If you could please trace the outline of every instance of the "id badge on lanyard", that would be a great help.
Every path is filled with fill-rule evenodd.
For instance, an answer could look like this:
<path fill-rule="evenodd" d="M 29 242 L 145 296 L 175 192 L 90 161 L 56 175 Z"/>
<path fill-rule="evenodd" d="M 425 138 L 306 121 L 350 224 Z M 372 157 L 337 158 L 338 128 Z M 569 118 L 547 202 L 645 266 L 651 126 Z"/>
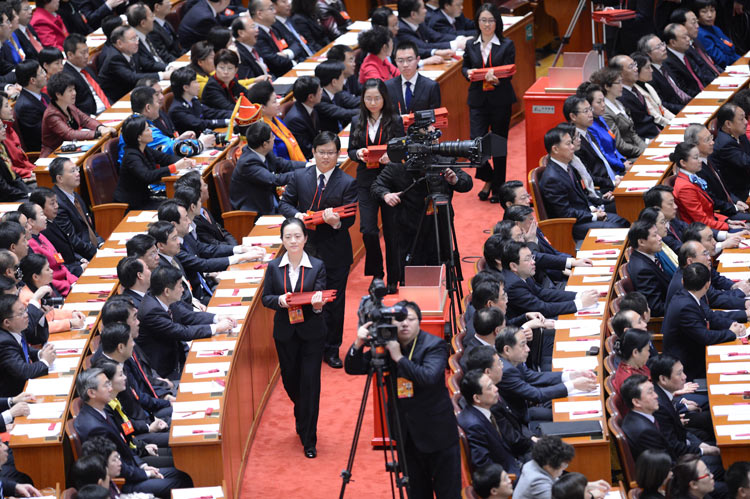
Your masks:
<path fill-rule="evenodd" d="M 304 322 L 304 316 L 303 311 L 301 306 L 288 307 L 288 315 L 290 324 L 296 324 Z M 300 292 L 304 291 L 303 290 L 304 284 L 304 268 L 302 266 L 299 279 L 301 279 L 300 286 Z M 284 277 L 284 287 L 285 295 L 287 292 L 287 278 L 288 272 L 285 272 Z M 291 262 L 289 265 L 291 266 Z"/>

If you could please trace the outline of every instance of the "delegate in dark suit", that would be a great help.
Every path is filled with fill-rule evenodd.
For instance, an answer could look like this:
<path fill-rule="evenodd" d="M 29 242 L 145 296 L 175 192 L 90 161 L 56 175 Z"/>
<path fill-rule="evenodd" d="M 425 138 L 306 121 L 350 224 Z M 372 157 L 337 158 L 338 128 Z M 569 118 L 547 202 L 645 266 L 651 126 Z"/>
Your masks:
<path fill-rule="evenodd" d="M 236 246 L 237 242 L 235 238 L 204 208 L 201 213 L 193 219 L 199 241 L 209 244 L 228 244 L 232 246 Z"/>
<path fill-rule="evenodd" d="M 473 406 L 469 405 L 458 415 L 457 420 L 466 435 L 469 445 L 471 462 L 474 468 L 479 468 L 491 463 L 499 464 L 510 473 L 520 474 L 520 463 L 514 456 L 509 444 L 504 437 L 488 418 Z"/>
<path fill-rule="evenodd" d="M 304 42 L 296 37 L 294 35 L 288 27 L 277 18 L 274 22 L 271 27 L 283 40 L 287 42 L 288 48 L 294 52 L 294 60 L 298 62 L 304 61 L 308 57 L 308 53 L 303 45 Z M 309 55 L 314 54 L 314 51 L 310 50 Z"/>
<path fill-rule="evenodd" d="M 658 397 L 659 405 L 658 410 L 653 414 L 658 424 L 658 429 L 664 436 L 669 445 L 668 452 L 674 459 L 688 453 L 701 454 L 700 446 L 701 440 L 690 432 L 686 430 L 674 405 L 674 401 L 670 399 L 664 389 L 655 384 L 654 389 Z"/>
<path fill-rule="evenodd" d="M 439 84 L 435 81 L 418 74 L 416 82 L 412 90 L 413 94 L 410 102 L 410 106 L 407 107 L 404 100 L 403 83 L 403 77 L 399 76 L 391 79 L 385 82 L 387 89 L 392 101 L 398 110 L 399 114 L 409 114 L 416 111 L 441 108 L 441 96 Z"/>
<path fill-rule="evenodd" d="M 29 379 L 37 378 L 48 374 L 48 366 L 39 360 L 39 350 L 27 345 L 29 361 L 25 361 L 23 345 L 7 330 L 0 329 L 0 397 L 13 397 L 23 392 L 25 384 Z"/>
<path fill-rule="evenodd" d="M 84 15 L 90 28 L 94 30 L 99 28 L 103 19 L 111 15 L 121 15 L 125 14 L 128 3 L 122 3 L 113 9 L 108 6 L 104 0 L 72 0 L 76 5 L 77 9 Z"/>
<path fill-rule="evenodd" d="M 186 355 L 186 342 L 191 340 L 212 337 L 212 332 L 210 326 L 214 320 L 214 314 L 188 311 L 186 307 L 169 307 L 171 315 L 154 296 L 148 293 L 143 299 L 138 312 L 138 318 L 140 322 L 140 333 L 136 341 L 147 353 L 152 364 L 161 377 L 169 379 L 179 379 L 183 368 Z"/>
<path fill-rule="evenodd" d="M 255 47 L 258 52 L 268 67 L 269 72 L 275 77 L 282 76 L 293 67 L 294 61 L 284 56 L 279 54 L 279 49 L 276 45 L 271 36 L 265 27 L 259 25 Z M 274 31 L 274 36 L 279 37 Z"/>
<path fill-rule="evenodd" d="M 204 130 L 218 128 L 226 126 L 228 120 L 231 116 L 232 111 L 221 109 L 216 109 L 202 105 L 200 100 L 197 97 L 188 102 L 182 99 L 174 98 L 169 110 L 169 116 L 179 134 L 189 131 L 194 131 L 198 137 Z"/>
<path fill-rule="evenodd" d="M 38 53 L 29 39 L 29 35 L 34 37 L 41 47 L 42 46 L 41 42 L 33 27 L 29 23 L 26 27 L 26 34 L 20 27 L 14 31 L 14 32 L 27 58 L 38 60 Z"/>
<path fill-rule="evenodd" d="M 89 233 L 88 227 L 95 231 L 93 218 L 86 204 L 78 193 L 74 191 L 74 197 L 78 202 L 83 212 L 83 217 L 69 197 L 56 185 L 53 189 L 57 196 L 58 204 L 58 211 L 55 220 L 67 237 L 71 238 L 71 243 L 79 254 L 89 260 L 93 257 L 99 244 L 104 241 L 96 232 L 97 242 L 92 242 Z"/>
<path fill-rule="evenodd" d="M 97 108 L 94 95 L 84 77 L 69 63 L 65 63 L 63 66 L 63 72 L 73 77 L 74 84 L 76 91 L 76 97 L 75 106 L 80 110 L 89 115 L 96 115 Z M 87 71 L 97 83 L 100 83 L 98 76 L 85 67 L 83 71 Z"/>
<path fill-rule="evenodd" d="M 19 176 L 14 174 L 4 161 L 0 159 L 0 198 L 4 201 L 8 201 L 25 200 L 29 194 L 29 189 L 27 186 Z"/>
<path fill-rule="evenodd" d="M 25 89 L 22 89 L 17 98 L 14 108 L 14 112 L 23 141 L 24 146 L 24 150 L 28 152 L 41 150 L 41 125 L 43 116 L 47 106 L 50 102 L 49 97 L 44 93 L 41 94 L 42 98 L 41 100 L 35 97 L 32 93 Z"/>
<path fill-rule="evenodd" d="M 653 117 L 649 114 L 642 96 L 639 92 L 623 88 L 622 95 L 618 99 L 629 112 L 636 128 L 637 134 L 644 139 L 651 139 L 657 136 L 661 130 L 656 124 Z"/>
<path fill-rule="evenodd" d="M 330 36 L 327 30 L 315 19 L 302 13 L 298 13 L 291 16 L 291 20 L 297 33 L 305 39 L 311 51 L 315 53 L 322 49 L 324 46 L 333 41 L 334 38 Z"/>
<path fill-rule="evenodd" d="M 99 73 L 101 82 L 100 85 L 110 102 L 114 103 L 135 88 L 136 82 L 142 78 L 154 78 L 158 79 L 158 73 L 161 69 L 155 69 L 152 59 L 143 58 L 137 53 L 132 56 L 129 63 L 122 53 L 115 49 L 99 68 Z"/>
<path fill-rule="evenodd" d="M 351 120 L 353 116 L 359 113 L 358 107 L 351 108 L 347 108 L 335 103 L 330 97 L 325 89 L 323 90 L 321 102 L 314 107 L 318 115 L 320 130 L 326 130 L 338 134 Z"/>
<path fill-rule="evenodd" d="M 669 276 L 661 269 L 657 266 L 655 262 L 640 252 L 634 250 L 628 263 L 628 271 L 634 286 L 635 290 L 644 294 L 648 302 L 653 317 L 660 317 L 665 314 L 666 302 L 666 296 L 670 280 Z"/>
<path fill-rule="evenodd" d="M 192 232 L 184 236 L 177 258 L 182 265 L 185 274 L 189 281 L 194 294 L 204 304 L 208 302 L 216 283 L 207 277 L 205 273 L 217 272 L 226 270 L 230 264 L 228 256 L 233 255 L 233 247 L 225 244 L 219 245 L 206 244 L 197 240 Z M 211 289 L 206 289 L 207 285 Z"/>
<path fill-rule="evenodd" d="M 291 181 L 295 170 L 305 166 L 305 162 L 288 160 L 275 156 L 271 151 L 265 156 L 265 163 L 255 151 L 245 146 L 232 174 L 230 185 L 230 200 L 234 210 L 256 211 L 259 215 L 279 213 L 279 203 L 276 191 L 276 187 L 286 185 Z"/>
<path fill-rule="evenodd" d="M 450 19 L 445 13 L 438 9 L 429 19 L 425 21 L 428 26 L 435 31 L 448 34 L 454 36 L 462 35 L 471 37 L 476 35 L 476 26 L 473 20 L 468 19 L 462 13 L 459 17 Z"/>
<path fill-rule="evenodd" d="M 704 298 L 710 307 L 716 309 L 724 309 L 733 310 L 733 312 L 722 313 L 731 316 L 730 323 L 735 320 L 741 323 L 747 322 L 747 317 L 745 311 L 745 295 L 741 290 L 735 289 L 722 290 L 715 287 L 713 278 L 712 282 L 707 293 Z M 674 295 L 682 289 L 682 269 L 678 268 L 673 275 L 669 285 L 666 297 L 666 302 L 670 303 Z M 715 271 L 712 268 L 712 275 Z M 720 312 L 714 312 L 716 315 Z"/>
<path fill-rule="evenodd" d="M 605 164 L 595 150 L 591 140 L 595 140 L 591 134 L 587 132 L 586 136 L 581 136 L 581 147 L 575 154 L 581 161 L 590 175 L 596 187 L 602 194 L 610 192 L 615 188 L 613 182 L 610 177 Z M 598 143 L 595 145 L 598 147 Z"/>
<path fill-rule="evenodd" d="M 179 43 L 183 47 L 189 48 L 198 41 L 205 40 L 212 27 L 221 25 L 209 4 L 207 0 L 198 0 L 182 17 L 178 30 Z"/>
<path fill-rule="evenodd" d="M 333 301 L 325 304 L 323 311 L 327 330 L 326 348 L 329 354 L 337 352 L 342 340 L 345 305 L 345 293 L 349 270 L 353 260 L 352 245 L 348 229 L 354 224 L 355 216 L 340 219 L 341 226 L 337 230 L 325 222 L 309 233 L 306 249 L 310 255 L 320 258 L 325 264 L 327 280 L 325 289 L 335 289 L 338 293 Z M 280 213 L 288 218 L 311 209 L 318 211 L 354 203 L 357 199 L 357 182 L 336 166 L 333 170 L 322 193 L 318 192 L 319 179 L 316 166 L 311 166 L 304 169 L 296 169 L 287 185 L 279 206 Z"/>
<path fill-rule="evenodd" d="M 706 378 L 705 346 L 736 340 L 736 334 L 728 329 L 719 329 L 717 325 L 711 325 L 706 311 L 708 307 L 699 305 L 694 296 L 684 289 L 674 294 L 666 311 L 663 323 L 662 330 L 664 344 L 663 353 L 673 356 L 682 362 L 687 379 Z"/>
<path fill-rule="evenodd" d="M 400 43 L 407 40 L 416 44 L 418 49 L 420 58 L 424 59 L 431 56 L 433 50 L 450 49 L 450 42 L 455 39 L 455 35 L 451 35 L 446 33 L 440 33 L 428 27 L 425 22 L 421 23 L 415 32 L 409 25 L 399 18 L 398 25 L 398 31 L 396 35 L 396 47 Z"/>
<path fill-rule="evenodd" d="M 505 138 L 508 137 L 511 113 L 511 107 L 517 100 L 510 78 L 502 78 L 492 91 L 484 91 L 482 82 L 470 82 L 467 101 L 470 113 L 470 135 L 472 139 L 483 136 L 489 131 Z M 462 72 L 465 78 L 469 81 L 469 70 L 473 69 L 514 64 L 516 53 L 513 41 L 503 37 L 500 41 L 500 45 L 492 44 L 487 62 L 483 59 L 480 38 L 474 38 L 467 40 L 463 61 Z M 506 169 L 506 156 L 493 156 L 493 166 L 486 164 L 476 170 L 476 178 L 492 184 L 492 189 L 496 195 L 499 191 L 500 185 L 505 181 Z"/>
<path fill-rule="evenodd" d="M 136 148 L 125 146 L 120 169 L 118 182 L 114 195 L 114 202 L 125 202 L 129 204 L 130 209 L 156 209 L 159 205 L 150 201 L 150 193 L 148 189 L 149 184 L 161 182 L 161 178 L 173 174 L 169 166 L 178 161 L 176 157 L 151 148 L 147 146 L 143 152 Z"/>
<path fill-rule="evenodd" d="M 288 309 L 281 307 L 278 302 L 279 296 L 287 292 L 318 291 L 326 289 L 326 271 L 324 263 L 317 258 L 309 257 L 312 268 L 300 271 L 294 290 L 287 286 L 289 265 L 280 266 L 285 256 L 269 261 L 264 280 L 262 302 L 265 307 L 275 310 L 273 336 L 278 354 L 282 380 L 286 392 L 293 403 L 298 434 L 305 448 L 315 447 L 317 440 L 317 422 L 319 410 L 320 388 L 320 376 L 326 333 L 326 327 L 322 315 L 314 311 L 312 305 L 302 305 L 304 321 L 294 324 L 290 324 Z"/>
<path fill-rule="evenodd" d="M 545 272 L 553 281 L 561 282 L 568 278 L 561 272 L 566 269 L 567 260 L 571 255 L 561 252 L 552 246 L 541 229 L 537 228 L 536 234 L 537 238 L 536 248 L 532 249 L 537 263 L 537 268 L 541 267 L 544 262 Z"/>
<path fill-rule="evenodd" d="M 662 105 L 674 114 L 678 114 L 686 104 L 678 95 L 673 87 L 667 79 L 667 75 L 669 75 L 669 70 L 662 65 L 659 69 L 652 65 L 653 71 L 652 81 L 650 83 L 654 88 L 656 90 L 662 101 Z"/>
<path fill-rule="evenodd" d="M 204 106 L 215 109 L 233 111 L 237 100 L 241 95 L 246 93 L 247 89 L 239 83 L 237 77 L 231 82 L 228 89 L 223 83 L 218 81 L 215 76 L 209 77 L 202 94 L 201 99 Z"/>
<path fill-rule="evenodd" d="M 714 151 L 708 158 L 720 173 L 729 192 L 738 199 L 743 201 L 747 199 L 750 191 L 750 142 L 744 134 L 740 135 L 737 140 L 723 130 L 719 130 L 716 136 Z"/>
<path fill-rule="evenodd" d="M 173 265 L 163 254 L 159 254 L 159 266 L 173 266 L 179 269 L 183 277 L 183 292 L 179 302 L 176 304 L 171 305 L 171 307 L 182 306 L 189 311 L 193 311 L 194 307 L 193 303 L 194 297 L 191 291 L 191 287 L 187 279 L 184 269 L 177 258 L 173 256 L 172 260 L 177 265 Z M 197 294 L 196 299 L 201 296 L 201 289 L 196 289 Z"/>
<path fill-rule="evenodd" d="M 147 36 L 155 48 L 158 54 L 166 64 L 171 62 L 181 56 L 184 51 L 180 45 L 177 35 L 169 21 L 162 23 L 156 18 L 153 24 L 153 29 Z"/>
<path fill-rule="evenodd" d="M 531 417 L 529 410 L 529 404 L 541 404 L 556 398 L 566 397 L 568 393 L 567 387 L 562 383 L 562 374 L 558 372 L 542 372 L 530 370 L 523 362 L 515 366 L 507 360 L 501 357 L 503 368 L 503 375 L 498 387 L 502 396 L 518 420 L 526 424 L 530 423 Z"/>
<path fill-rule="evenodd" d="M 240 59 L 240 65 L 238 69 L 237 75 L 239 79 L 244 79 L 251 78 L 265 74 L 266 74 L 264 70 L 260 65 L 254 56 L 243 43 L 236 43 L 235 46 Z"/>
<path fill-rule="evenodd" d="M 634 461 L 646 450 L 653 450 L 662 451 L 669 454 L 673 459 L 676 457 L 671 455 L 671 449 L 666 437 L 655 424 L 648 419 L 642 414 L 631 409 L 625 416 L 622 421 L 621 427 L 628 441 Z"/>
<path fill-rule="evenodd" d="M 682 235 L 689 225 L 676 217 L 669 221 L 669 225 L 666 236 L 662 238 L 663 243 L 668 244 L 666 245 L 676 253 L 678 253 L 682 245 Z"/>
<path fill-rule="evenodd" d="M 588 205 L 595 200 L 590 200 L 581 186 L 580 176 L 574 168 L 572 172 L 575 181 L 571 180 L 570 175 L 555 160 L 550 160 L 541 177 L 540 184 L 543 201 L 550 217 L 555 218 L 562 218 L 571 217 L 577 219 L 573 229 L 573 235 L 575 239 L 583 239 L 590 228 L 627 227 L 628 222 L 616 215 L 607 213 L 607 220 L 603 221 L 599 220 L 595 221 Z"/>
<path fill-rule="evenodd" d="M 391 374 L 411 380 L 414 388 L 414 396 L 410 398 L 400 398 L 388 406 L 390 410 L 397 410 L 401 424 L 402 438 L 405 442 L 406 454 L 411 486 L 411 497 L 432 497 L 429 491 L 435 490 L 438 497 L 460 497 L 460 453 L 458 445 L 457 423 L 445 384 L 444 378 L 448 355 L 447 345 L 442 339 L 420 330 L 413 343 L 401 349 L 412 352 L 411 359 L 404 355 L 395 366 L 391 361 Z M 345 369 L 348 374 L 367 374 L 372 356 L 370 350 L 351 348 L 345 359 Z M 431 465 L 433 476 L 425 476 L 427 461 Z"/>
<path fill-rule="evenodd" d="M 502 273 L 505 283 L 505 288 L 508 298 L 507 317 L 514 318 L 531 311 L 536 311 L 550 318 L 565 314 L 575 313 L 577 308 L 574 302 L 577 293 L 555 289 L 543 288 L 532 278 L 523 279 L 512 271 L 504 269 Z"/>
<path fill-rule="evenodd" d="M 701 90 L 696 80 L 690 72 L 685 64 L 671 51 L 667 49 L 667 58 L 662 65 L 666 66 L 672 78 L 680 89 L 692 97 L 695 97 Z M 689 62 L 693 62 L 688 59 Z"/>
<path fill-rule="evenodd" d="M 70 272 L 78 277 L 82 274 L 82 269 L 80 260 L 83 256 L 75 251 L 72 240 L 68 238 L 58 224 L 56 220 L 48 220 L 46 229 L 41 232 L 52 244 L 63 259 L 65 267 L 67 267 Z"/>
<path fill-rule="evenodd" d="M 322 129 L 318 117 L 318 112 L 317 107 L 313 108 L 312 113 L 309 113 L 302 103 L 295 101 L 287 113 L 284 118 L 284 122 L 287 127 L 292 133 L 297 141 L 303 153 L 307 159 L 312 158 L 312 144 L 315 137 Z"/>
<path fill-rule="evenodd" d="M 744 220 L 750 218 L 747 213 L 738 213 L 735 204 L 738 200 L 729 190 L 725 184 L 713 160 L 710 156 L 703 164 L 701 170 L 697 172 L 697 175 L 705 180 L 707 184 L 707 191 L 714 203 L 714 207 L 718 212 L 731 218 L 739 217 Z"/>

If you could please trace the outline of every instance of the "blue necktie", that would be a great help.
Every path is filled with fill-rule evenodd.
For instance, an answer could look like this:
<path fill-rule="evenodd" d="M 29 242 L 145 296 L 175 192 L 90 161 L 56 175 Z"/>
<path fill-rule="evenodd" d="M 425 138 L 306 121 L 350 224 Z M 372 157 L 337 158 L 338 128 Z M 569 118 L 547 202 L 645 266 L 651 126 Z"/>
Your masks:
<path fill-rule="evenodd" d="M 318 190 L 318 194 L 316 202 L 315 211 L 319 211 L 320 207 L 321 201 L 325 187 L 325 175 L 321 173 L 319 176 L 319 182 L 317 192 Z"/>
<path fill-rule="evenodd" d="M 26 363 L 30 363 L 29 350 L 28 344 L 26 339 L 24 335 L 22 333 L 21 338 L 21 345 L 23 350 L 24 356 Z"/>
<path fill-rule="evenodd" d="M 300 35 L 296 32 L 290 19 L 287 19 L 285 23 L 286 26 L 290 31 L 297 39 L 303 47 L 309 57 L 314 54 L 313 53 L 305 41 L 301 39 Z"/>
<path fill-rule="evenodd" d="M 213 294 L 211 289 L 200 272 L 198 272 L 197 274 L 201 286 L 208 295 L 211 296 Z"/>
<path fill-rule="evenodd" d="M 411 88 L 411 82 L 407 81 L 406 83 L 405 81 L 406 88 L 404 96 L 405 104 L 407 111 L 410 109 L 411 102 L 413 95 Z"/>
<path fill-rule="evenodd" d="M 583 136 L 591 145 L 595 152 L 602 161 L 611 180 L 614 184 L 616 176 L 609 163 L 602 153 L 594 136 L 588 133 Z"/>
<path fill-rule="evenodd" d="M 699 185 L 700 188 L 705 191 L 707 190 L 707 182 L 703 179 L 695 174 L 690 174 L 689 176 L 689 180 L 694 184 Z"/>

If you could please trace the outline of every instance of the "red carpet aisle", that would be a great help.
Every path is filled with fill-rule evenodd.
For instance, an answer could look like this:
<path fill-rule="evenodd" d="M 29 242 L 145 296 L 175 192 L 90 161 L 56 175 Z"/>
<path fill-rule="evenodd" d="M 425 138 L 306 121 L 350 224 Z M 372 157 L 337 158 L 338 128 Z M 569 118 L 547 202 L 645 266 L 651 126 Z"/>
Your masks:
<path fill-rule="evenodd" d="M 342 370 L 334 370 L 323 363 L 322 378 L 321 408 L 318 425 L 318 458 L 306 459 L 295 431 L 291 404 L 279 382 L 275 387 L 264 413 L 249 457 L 241 487 L 240 497 L 327 498 L 337 497 L 341 484 L 340 473 L 346 466 L 357 414 L 364 386 L 364 376 L 347 376 Z M 347 487 L 347 497 L 380 499 L 390 495 L 388 475 L 384 470 L 383 451 L 371 451 L 370 440 L 373 434 L 372 404 L 368 405 L 353 471 L 353 480 Z M 476 183 L 471 193 L 457 195 L 454 199 L 454 207 L 457 214 L 455 222 L 461 256 L 480 255 L 483 242 L 487 236 L 484 232 L 503 216 L 499 206 L 478 201 L 476 194 L 482 187 Z M 347 290 L 347 310 L 344 343 L 341 349 L 342 358 L 356 335 L 356 308 L 371 279 L 363 277 L 363 259 L 351 273 Z M 524 127 L 523 123 L 511 129 L 509 144 L 508 179 L 525 180 L 525 160 Z M 464 275 L 468 280 L 473 274 L 473 263 L 462 263 Z"/>

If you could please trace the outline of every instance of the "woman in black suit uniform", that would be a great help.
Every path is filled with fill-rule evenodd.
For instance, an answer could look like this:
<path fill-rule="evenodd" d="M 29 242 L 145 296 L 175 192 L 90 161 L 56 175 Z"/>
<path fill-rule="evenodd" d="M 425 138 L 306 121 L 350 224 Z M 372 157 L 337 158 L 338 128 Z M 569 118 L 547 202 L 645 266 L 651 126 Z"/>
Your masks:
<path fill-rule="evenodd" d="M 664 452 L 660 452 L 653 450 L 645 450 L 638 458 L 636 464 L 636 479 L 638 486 L 642 491 L 639 495 L 639 499 L 664 499 L 667 481 L 671 476 L 671 470 L 672 464 L 670 456 Z"/>
<path fill-rule="evenodd" d="M 209 78 L 203 90 L 201 98 L 201 102 L 205 105 L 215 109 L 220 109 L 232 111 L 238 98 L 248 90 L 238 82 L 237 73 L 239 66 L 239 58 L 236 53 L 227 49 L 221 49 L 216 54 L 214 58 L 215 72 L 213 76 Z"/>
<path fill-rule="evenodd" d="M 404 136 L 404 125 L 391 100 L 384 82 L 375 78 L 366 80 L 363 87 L 359 114 L 353 117 L 348 152 L 350 158 L 358 163 L 357 170 L 357 181 L 360 216 L 360 227 L 366 252 L 365 267 L 365 275 L 384 278 L 383 258 L 380 246 L 378 223 L 378 210 L 381 210 L 386 252 L 387 282 L 390 293 L 395 293 L 401 277 L 398 251 L 394 223 L 394 209 L 370 195 L 370 189 L 372 184 L 389 161 L 387 153 L 381 157 L 379 163 L 368 166 L 363 160 L 363 155 L 368 146 L 377 145 L 386 145 L 391 138 Z"/>
<path fill-rule="evenodd" d="M 304 224 L 298 218 L 289 218 L 282 223 L 281 235 L 286 254 L 269 262 L 264 280 L 262 300 L 263 305 L 275 310 L 273 335 L 278 355 L 283 385 L 293 403 L 297 432 L 304 448 L 305 457 L 316 458 L 316 433 L 320 393 L 320 374 L 326 335 L 326 327 L 321 313 L 324 302 L 321 291 L 325 289 L 326 273 L 323 261 L 308 255 L 304 250 L 307 239 Z M 317 291 L 312 297 L 311 304 L 291 309 L 285 300 L 294 292 L 306 292 Z"/>
<path fill-rule="evenodd" d="M 178 170 L 190 168 L 194 165 L 193 161 L 187 158 L 179 159 L 175 156 L 162 152 L 147 146 L 153 139 L 152 132 L 145 117 L 138 115 L 134 115 L 127 118 L 123 123 L 121 130 L 125 146 L 119 173 L 119 179 L 114 195 L 114 202 L 128 203 L 131 210 L 140 209 L 157 209 L 160 201 L 150 200 L 149 184 L 159 183 L 163 177 L 171 175 Z"/>
<path fill-rule="evenodd" d="M 484 81 L 470 83 L 467 103 L 470 110 L 470 135 L 472 139 L 484 135 L 490 131 L 507 139 L 509 128 L 512 105 L 517 99 L 509 78 L 498 79 L 490 71 Z M 476 11 L 475 22 L 479 30 L 479 35 L 467 41 L 463 58 L 463 74 L 468 81 L 473 69 L 502 66 L 515 63 L 515 48 L 513 42 L 503 36 L 503 24 L 499 8 L 495 4 L 485 3 Z M 476 178 L 485 181 L 485 185 L 479 194 L 479 199 L 496 203 L 500 201 L 499 188 L 505 182 L 506 168 L 506 156 L 494 156 L 492 166 L 486 164 L 476 170 Z"/>

